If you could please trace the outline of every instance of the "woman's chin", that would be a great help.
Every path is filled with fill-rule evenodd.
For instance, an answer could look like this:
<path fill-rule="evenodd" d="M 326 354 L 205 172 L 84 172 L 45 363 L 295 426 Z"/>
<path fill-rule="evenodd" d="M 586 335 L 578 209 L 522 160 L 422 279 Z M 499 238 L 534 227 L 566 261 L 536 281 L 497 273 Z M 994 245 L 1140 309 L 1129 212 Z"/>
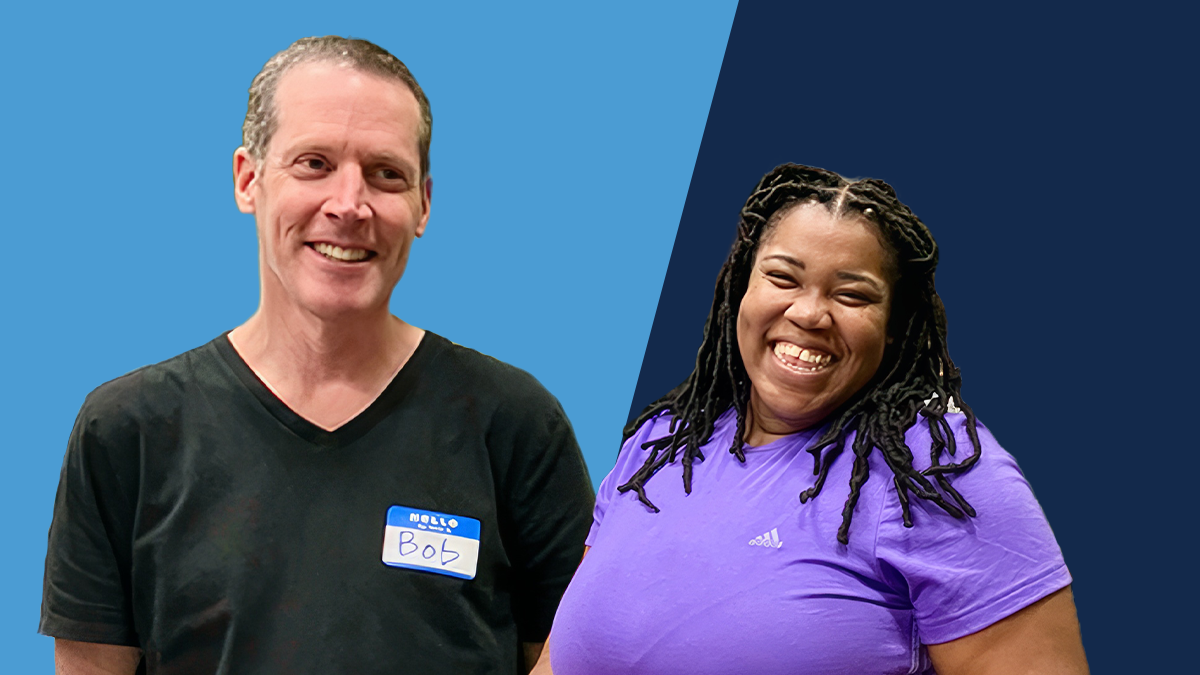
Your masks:
<path fill-rule="evenodd" d="M 781 389 L 770 386 L 759 388 L 752 385 L 750 405 L 751 427 L 759 427 L 775 436 L 802 431 L 820 425 L 837 407 L 837 402 L 819 393 L 803 393 L 790 389 Z"/>

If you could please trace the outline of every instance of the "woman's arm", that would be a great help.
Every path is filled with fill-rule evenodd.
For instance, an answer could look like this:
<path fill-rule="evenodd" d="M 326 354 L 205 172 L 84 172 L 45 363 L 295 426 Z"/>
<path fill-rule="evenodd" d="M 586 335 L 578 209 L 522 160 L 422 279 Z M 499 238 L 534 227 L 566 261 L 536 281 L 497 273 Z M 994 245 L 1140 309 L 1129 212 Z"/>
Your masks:
<path fill-rule="evenodd" d="M 1050 595 L 978 632 L 945 643 L 928 645 L 928 652 L 938 675 L 1007 675 L 1019 673 L 1025 675 L 1087 675 L 1088 670 L 1071 590 L 1069 586 Z"/>

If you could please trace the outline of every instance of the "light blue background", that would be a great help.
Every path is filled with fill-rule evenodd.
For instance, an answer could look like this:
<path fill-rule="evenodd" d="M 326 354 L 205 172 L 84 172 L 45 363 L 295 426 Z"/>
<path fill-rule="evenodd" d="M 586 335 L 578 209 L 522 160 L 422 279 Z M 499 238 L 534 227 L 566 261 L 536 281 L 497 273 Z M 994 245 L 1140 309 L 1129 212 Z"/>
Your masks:
<path fill-rule="evenodd" d="M 252 218 L 236 212 L 232 196 L 231 155 L 238 145 L 248 83 L 268 57 L 302 35 L 339 34 L 372 39 L 408 63 L 433 102 L 433 216 L 393 300 L 394 311 L 408 321 L 533 372 L 562 402 L 574 424 L 596 482 L 612 467 L 736 6 L 736 1 L 666 3 L 610 2 L 588 6 L 554 3 L 382 3 L 377 7 L 300 2 L 207 4 L 175 9 L 95 3 L 4 10 L 8 63 L 3 73 L 5 157 L 2 167 L 8 252 L 5 266 L 3 411 L 5 418 L 3 512 L 7 517 L 0 597 L 5 672 L 52 672 L 51 639 L 36 636 L 46 535 L 65 442 L 78 407 L 91 388 L 133 369 L 195 347 L 244 321 L 257 305 L 256 243 Z"/>

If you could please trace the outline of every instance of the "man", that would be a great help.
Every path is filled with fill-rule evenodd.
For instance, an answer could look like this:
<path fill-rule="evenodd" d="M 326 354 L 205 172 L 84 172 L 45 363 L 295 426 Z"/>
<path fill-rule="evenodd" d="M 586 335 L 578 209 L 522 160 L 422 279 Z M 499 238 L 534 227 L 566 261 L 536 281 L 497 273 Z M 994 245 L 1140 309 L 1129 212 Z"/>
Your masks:
<path fill-rule="evenodd" d="M 87 398 L 70 438 L 51 526 L 40 631 L 55 638 L 58 673 L 166 673 L 511 673 L 536 661 L 559 599 L 577 563 L 591 518 L 592 492 L 574 435 L 559 405 L 531 376 L 401 321 L 389 313 L 389 298 L 430 215 L 429 149 L 431 120 L 427 98 L 402 62 L 365 40 L 304 38 L 270 60 L 252 83 L 242 146 L 234 154 L 235 197 L 240 211 L 255 214 L 260 248 L 261 304 L 249 321 L 201 348 L 104 384 Z"/>

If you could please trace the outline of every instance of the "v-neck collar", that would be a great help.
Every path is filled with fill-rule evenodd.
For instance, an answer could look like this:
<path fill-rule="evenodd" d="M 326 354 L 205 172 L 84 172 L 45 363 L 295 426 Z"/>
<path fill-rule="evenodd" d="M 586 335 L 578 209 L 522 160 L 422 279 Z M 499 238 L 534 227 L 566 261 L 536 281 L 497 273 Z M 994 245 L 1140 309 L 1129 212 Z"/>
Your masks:
<path fill-rule="evenodd" d="M 214 341 L 217 351 L 243 385 L 274 418 L 299 437 L 322 448 L 335 448 L 349 445 L 370 431 L 393 410 L 412 391 L 422 372 L 435 357 L 445 339 L 427 330 L 408 360 L 381 393 L 368 407 L 346 423 L 331 431 L 322 428 L 292 410 L 269 389 L 240 356 L 229 340 L 227 331 Z"/>

